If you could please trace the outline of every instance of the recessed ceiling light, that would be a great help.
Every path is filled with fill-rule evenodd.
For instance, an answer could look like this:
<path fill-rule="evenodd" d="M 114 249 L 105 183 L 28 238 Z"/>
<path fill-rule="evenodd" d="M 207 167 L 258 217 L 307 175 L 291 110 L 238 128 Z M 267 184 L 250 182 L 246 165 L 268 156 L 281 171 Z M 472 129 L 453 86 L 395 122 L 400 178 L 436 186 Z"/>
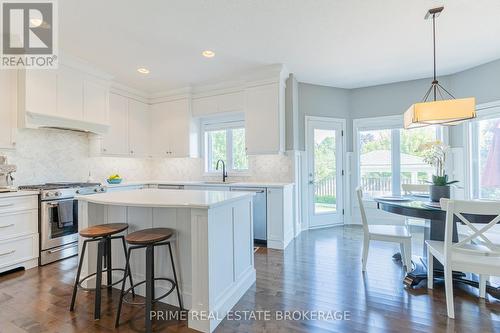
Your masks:
<path fill-rule="evenodd" d="M 207 58 L 213 58 L 215 56 L 215 52 L 211 50 L 206 50 L 202 52 L 202 55 Z"/>
<path fill-rule="evenodd" d="M 138 72 L 142 74 L 149 74 L 150 72 L 150 70 L 144 67 L 141 67 L 137 69 Z"/>

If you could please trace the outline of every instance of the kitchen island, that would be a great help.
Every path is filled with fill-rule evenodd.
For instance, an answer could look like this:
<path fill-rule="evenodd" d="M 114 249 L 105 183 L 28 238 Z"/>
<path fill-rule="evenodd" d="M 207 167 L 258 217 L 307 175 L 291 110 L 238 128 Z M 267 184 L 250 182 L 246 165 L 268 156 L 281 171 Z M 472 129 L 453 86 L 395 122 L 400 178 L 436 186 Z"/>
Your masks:
<path fill-rule="evenodd" d="M 79 230 L 95 224 L 111 223 L 129 223 L 128 233 L 143 229 L 155 227 L 166 227 L 176 230 L 175 240 L 172 244 L 184 307 L 189 310 L 188 327 L 204 332 L 212 332 L 220 322 L 254 282 L 256 278 L 253 257 L 252 193 L 237 192 L 177 190 L 139 189 L 135 190 L 81 196 L 77 196 L 79 211 Z M 173 277 L 166 251 L 160 247 L 155 250 L 155 277 Z M 131 256 L 131 268 L 134 281 L 144 280 L 145 272 L 145 254 L 138 251 Z M 95 272 L 96 250 L 93 246 L 87 250 L 82 271 L 82 276 Z M 124 267 L 124 257 L 122 245 L 117 241 L 112 244 L 113 267 Z M 157 295 L 163 294 L 169 287 L 168 282 L 157 281 L 155 287 Z M 177 302 L 173 293 L 161 301 L 177 306 Z M 141 285 L 136 292 L 144 296 L 144 289 Z M 113 282 L 120 278 L 122 273 L 117 272 Z M 80 251 L 83 242 L 80 238 Z"/>

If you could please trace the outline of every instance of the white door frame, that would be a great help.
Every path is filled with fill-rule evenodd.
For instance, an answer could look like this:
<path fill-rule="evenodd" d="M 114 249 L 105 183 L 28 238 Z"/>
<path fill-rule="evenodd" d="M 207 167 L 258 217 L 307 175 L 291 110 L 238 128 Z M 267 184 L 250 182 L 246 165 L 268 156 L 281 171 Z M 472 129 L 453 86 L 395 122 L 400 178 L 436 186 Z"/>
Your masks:
<path fill-rule="evenodd" d="M 310 155 L 308 151 L 310 137 L 309 128 L 309 122 L 313 121 L 317 121 L 337 124 L 335 125 L 340 125 L 342 133 L 341 138 L 341 143 L 342 147 L 340 153 L 336 156 L 342 158 L 340 163 L 343 172 L 341 190 L 339 194 L 341 200 L 340 205 L 337 205 L 337 209 L 340 215 L 343 215 L 345 211 L 345 202 L 346 184 L 348 180 L 346 176 L 346 158 L 345 160 L 346 152 L 346 119 L 329 117 L 311 116 L 305 115 L 305 135 L 306 167 L 303 174 L 303 184 L 308 184 L 308 174 L 314 170 L 309 170 L 311 164 L 309 160 Z M 306 202 L 307 204 L 303 208 L 303 212 L 305 216 L 306 229 L 310 229 L 310 218 L 312 213 L 310 207 L 311 200 L 309 188 L 307 186 Z M 317 228 L 328 227 L 345 223 L 345 214 L 342 218 L 340 223 L 322 226 Z"/>

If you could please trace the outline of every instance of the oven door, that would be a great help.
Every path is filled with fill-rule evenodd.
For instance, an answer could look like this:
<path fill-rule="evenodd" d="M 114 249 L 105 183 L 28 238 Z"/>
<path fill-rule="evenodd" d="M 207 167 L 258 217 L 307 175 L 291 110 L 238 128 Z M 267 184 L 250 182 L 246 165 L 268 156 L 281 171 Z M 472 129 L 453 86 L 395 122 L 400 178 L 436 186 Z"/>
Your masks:
<path fill-rule="evenodd" d="M 41 206 L 41 250 L 45 250 L 78 241 L 78 201 L 71 199 L 64 199 L 66 200 L 42 201 Z M 59 214 L 60 204 L 66 203 L 70 202 L 73 206 L 73 218 L 60 223 L 59 218 Z"/>

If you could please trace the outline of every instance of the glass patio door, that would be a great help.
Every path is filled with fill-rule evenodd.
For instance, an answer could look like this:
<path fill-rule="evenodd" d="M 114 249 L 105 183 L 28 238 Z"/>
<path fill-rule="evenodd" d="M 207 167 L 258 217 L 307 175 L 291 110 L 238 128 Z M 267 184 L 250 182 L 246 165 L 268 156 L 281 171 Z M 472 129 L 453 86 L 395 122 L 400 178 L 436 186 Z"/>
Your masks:
<path fill-rule="evenodd" d="M 342 184 L 342 154 L 343 150 L 342 143 L 342 128 L 343 124 L 341 121 L 325 118 L 310 117 L 306 119 L 306 144 L 308 167 L 308 175 L 309 227 L 313 228 L 343 223 Z"/>

